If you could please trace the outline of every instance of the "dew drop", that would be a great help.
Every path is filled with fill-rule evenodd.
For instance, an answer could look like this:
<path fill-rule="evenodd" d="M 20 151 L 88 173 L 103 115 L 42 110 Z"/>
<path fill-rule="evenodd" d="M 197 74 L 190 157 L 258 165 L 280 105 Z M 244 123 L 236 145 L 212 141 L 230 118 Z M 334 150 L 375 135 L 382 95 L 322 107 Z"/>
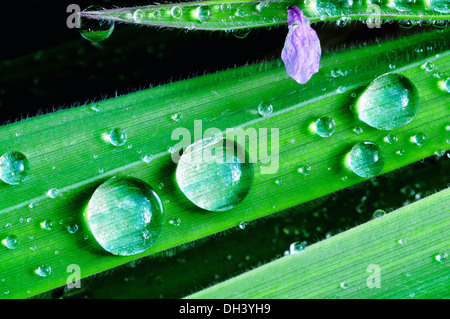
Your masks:
<path fill-rule="evenodd" d="M 385 211 L 381 209 L 376 209 L 378 210 L 375 210 L 372 216 L 373 219 L 376 219 L 381 217 L 385 215 L 386 213 Z"/>
<path fill-rule="evenodd" d="M 258 106 L 258 112 L 261 116 L 266 117 L 271 115 L 273 111 L 273 105 L 270 103 L 263 101 Z"/>
<path fill-rule="evenodd" d="M 324 137 L 330 137 L 334 133 L 336 129 L 336 125 L 335 120 L 327 116 L 319 118 L 315 123 L 315 126 L 316 132 L 319 136 Z"/>
<path fill-rule="evenodd" d="M 181 218 L 173 218 L 175 219 L 171 219 L 169 222 L 169 224 L 174 225 L 172 226 L 176 226 L 176 227 L 181 225 Z"/>
<path fill-rule="evenodd" d="M 182 118 L 183 120 L 183 115 L 180 113 L 176 113 L 171 116 L 171 117 L 174 121 L 179 122 L 181 122 Z"/>
<path fill-rule="evenodd" d="M 434 68 L 434 64 L 432 62 L 428 61 L 429 62 L 426 62 L 423 66 L 424 69 L 429 72 L 433 70 Z"/>
<path fill-rule="evenodd" d="M 344 86 L 339 86 L 337 90 L 338 93 L 345 93 L 346 89 Z"/>
<path fill-rule="evenodd" d="M 411 137 L 411 141 L 416 144 L 416 145 L 421 146 L 426 143 L 427 138 L 425 134 L 421 132 L 418 133 Z"/>
<path fill-rule="evenodd" d="M 246 221 L 242 221 L 241 223 L 240 221 L 239 228 L 241 229 L 245 229 L 248 224 L 248 222 Z"/>
<path fill-rule="evenodd" d="M 145 155 L 142 159 L 145 163 L 149 163 L 153 160 L 153 156 L 151 155 L 147 155 L 149 154 Z"/>
<path fill-rule="evenodd" d="M 51 230 L 53 226 L 53 222 L 50 220 L 45 220 L 40 224 L 42 228 L 47 230 Z"/>
<path fill-rule="evenodd" d="M 348 283 L 344 282 L 341 282 L 340 284 L 340 288 L 345 289 L 349 288 L 348 287 Z"/>
<path fill-rule="evenodd" d="M 359 127 L 355 127 L 353 130 L 356 134 L 360 134 L 363 133 L 363 129 L 362 128 L 358 126 Z"/>
<path fill-rule="evenodd" d="M 113 177 L 98 187 L 90 199 L 88 206 L 87 220 L 92 233 L 99 244 L 107 251 L 115 255 L 127 256 L 140 253 L 148 249 L 154 245 L 161 232 L 164 221 L 163 207 L 160 199 L 156 192 L 147 184 L 135 178 L 117 178 Z"/>
<path fill-rule="evenodd" d="M 281 185 L 282 184 L 282 180 L 283 179 L 279 178 L 275 180 L 275 182 L 277 185 Z"/>
<path fill-rule="evenodd" d="M 114 128 L 116 129 L 111 130 L 109 134 L 110 141 L 112 145 L 117 146 L 121 146 L 125 144 L 127 140 L 127 134 L 125 130 L 118 128 Z"/>
<path fill-rule="evenodd" d="M 144 11 L 140 9 L 136 10 L 133 14 L 133 20 L 138 23 L 143 21 L 144 20 L 146 15 L 145 11 Z"/>
<path fill-rule="evenodd" d="M 376 144 L 372 142 L 366 141 L 355 144 L 349 154 L 348 159 L 351 170 L 357 175 L 361 177 L 367 178 L 372 177 L 376 175 L 383 169 L 384 165 L 384 155 L 380 147 Z"/>
<path fill-rule="evenodd" d="M 432 0 L 430 1 L 431 5 L 432 9 L 433 9 L 438 12 L 443 13 L 450 13 L 450 2 L 447 0 Z"/>
<path fill-rule="evenodd" d="M 52 267 L 43 265 L 39 267 L 33 272 L 41 277 L 46 277 L 50 275 L 51 273 L 51 268 Z"/>
<path fill-rule="evenodd" d="M 54 188 L 53 188 L 49 190 L 48 189 L 47 196 L 51 198 L 55 198 L 59 196 L 59 192 L 58 189 Z"/>
<path fill-rule="evenodd" d="M 410 122 L 416 114 L 419 102 L 419 97 L 417 89 L 411 81 L 402 75 L 392 73 L 388 73 L 377 78 L 370 84 L 356 102 L 359 119 L 371 126 L 381 130 L 392 130 L 403 126 Z"/>
<path fill-rule="evenodd" d="M 342 74 L 340 69 L 338 68 L 333 68 L 331 71 L 331 76 L 334 78 L 341 76 L 341 74 Z"/>
<path fill-rule="evenodd" d="M 231 4 L 229 3 L 222 3 L 220 6 L 221 11 L 223 12 L 227 12 L 231 11 Z"/>
<path fill-rule="evenodd" d="M 397 10 L 402 11 L 410 11 L 413 7 L 416 1 L 414 0 L 394 0 L 394 5 Z"/>
<path fill-rule="evenodd" d="M 301 242 L 297 241 L 298 242 L 295 242 L 290 245 L 289 252 L 291 255 L 295 254 L 299 254 L 303 252 L 304 251 L 306 246 L 306 242 L 305 241 Z"/>
<path fill-rule="evenodd" d="M 398 139 L 395 135 L 390 134 L 385 137 L 384 136 L 384 141 L 389 144 L 397 143 Z"/>
<path fill-rule="evenodd" d="M 181 18 L 182 14 L 183 13 L 181 8 L 179 6 L 175 6 L 171 8 L 170 13 L 172 17 L 177 19 Z"/>
<path fill-rule="evenodd" d="M 74 224 L 75 225 L 69 225 L 67 228 L 68 232 L 72 234 L 75 234 L 78 230 L 78 225 Z"/>
<path fill-rule="evenodd" d="M 113 31 L 115 26 L 114 21 L 103 20 L 99 19 L 94 19 L 84 18 L 80 17 L 80 27 L 79 31 L 82 37 L 92 42 L 99 42 L 109 38 Z M 98 6 L 90 6 L 83 11 L 100 11 L 104 9 Z"/>
<path fill-rule="evenodd" d="M 17 237 L 13 235 L 9 235 L 11 236 L 7 236 L 6 238 L 2 240 L 2 244 L 7 248 L 12 250 L 17 248 L 19 244 L 19 241 Z"/>
<path fill-rule="evenodd" d="M 306 176 L 310 173 L 311 169 L 311 166 L 307 165 L 303 166 L 298 169 L 298 172 L 304 175 L 305 176 Z"/>
<path fill-rule="evenodd" d="M 29 162 L 26 156 L 19 152 L 15 151 L 11 151 L 4 154 L 0 157 L 0 179 L 4 182 L 11 185 L 17 185 L 26 181 L 30 174 L 30 167 Z"/>
<path fill-rule="evenodd" d="M 435 260 L 441 263 L 447 260 L 448 256 L 449 255 L 444 253 L 440 253 L 435 255 Z"/>
<path fill-rule="evenodd" d="M 231 209 L 241 202 L 249 191 L 253 183 L 254 169 L 253 165 L 249 160 L 248 153 L 238 145 L 223 138 L 207 138 L 196 142 L 187 147 L 179 160 L 176 171 L 176 178 L 178 185 L 183 193 L 192 203 L 203 209 L 210 211 L 223 211 Z"/>
<path fill-rule="evenodd" d="M 448 77 L 445 82 L 445 88 L 448 93 L 450 93 L 450 77 Z"/>
<path fill-rule="evenodd" d="M 211 13 L 210 8 L 209 6 L 203 5 L 204 6 L 200 6 L 195 10 L 195 14 L 197 18 L 200 22 L 205 22 L 209 20 L 210 18 Z"/>

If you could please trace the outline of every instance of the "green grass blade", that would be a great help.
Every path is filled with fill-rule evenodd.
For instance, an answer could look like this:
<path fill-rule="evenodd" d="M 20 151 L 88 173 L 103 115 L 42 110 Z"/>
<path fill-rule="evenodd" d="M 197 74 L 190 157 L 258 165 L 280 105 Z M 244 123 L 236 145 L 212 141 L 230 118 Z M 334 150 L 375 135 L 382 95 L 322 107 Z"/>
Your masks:
<path fill-rule="evenodd" d="M 162 27 L 184 28 L 190 30 L 234 30 L 259 27 L 268 27 L 287 24 L 287 8 L 292 5 L 298 6 L 312 22 L 341 20 L 340 25 L 353 20 L 367 22 L 368 19 L 378 19 L 378 24 L 383 20 L 404 20 L 425 23 L 431 23 L 449 20 L 450 14 L 436 11 L 430 3 L 421 1 L 395 6 L 392 2 L 382 1 L 375 3 L 366 2 L 324 1 L 314 1 L 283 0 L 281 1 L 218 1 L 186 2 L 114 9 L 99 11 L 86 11 L 81 13 L 83 17 L 144 25 Z"/>
<path fill-rule="evenodd" d="M 29 157 L 32 172 L 29 180 L 19 186 L 0 185 L 0 214 L 2 239 L 11 234 L 19 237 L 20 247 L 12 251 L 0 246 L 1 274 L 1 288 L 6 298 L 28 297 L 65 284 L 68 276 L 67 267 L 73 263 L 80 266 L 83 277 L 115 267 L 135 259 L 235 227 L 243 220 L 252 220 L 321 196 L 363 181 L 342 165 L 343 157 L 357 141 L 369 139 L 383 146 L 386 157 L 385 173 L 414 162 L 447 148 L 448 93 L 438 86 L 444 81 L 421 67 L 428 59 L 434 62 L 436 72 L 450 73 L 448 29 L 393 41 L 382 46 L 375 45 L 323 56 L 321 70 L 306 86 L 300 86 L 286 76 L 283 64 L 279 61 L 230 70 L 133 93 L 113 99 L 29 119 L 0 128 L 0 150 L 19 150 Z M 166 150 L 177 142 L 171 140 L 171 132 L 178 127 L 188 128 L 192 133 L 196 119 L 203 119 L 203 128 L 215 127 L 224 130 L 230 127 L 278 128 L 280 132 L 280 169 L 276 176 L 256 174 L 253 187 L 248 197 L 232 211 L 218 213 L 205 213 L 190 203 L 177 188 L 174 176 L 175 165 Z M 114 175 L 126 175 L 142 179 L 158 191 L 164 204 L 167 221 L 179 217 L 182 221 L 178 228 L 166 223 L 163 233 L 155 246 L 144 253 L 129 257 L 118 257 L 102 253 L 83 221 L 82 214 L 92 193 L 102 182 Z M 417 86 L 421 99 L 419 112 L 411 123 L 395 132 L 399 139 L 398 145 L 383 145 L 386 133 L 363 125 L 349 108 L 354 101 L 352 93 L 358 94 L 373 78 L 390 70 L 388 66 L 394 56 L 397 66 L 396 71 L 405 75 Z M 317 116 L 331 115 L 338 124 L 337 133 L 324 140 L 306 129 Z M 127 130 L 129 139 L 125 146 L 116 149 L 101 138 L 116 126 Z M 263 118 L 255 112 L 262 99 L 272 99 L 275 110 L 271 117 Z M 408 138 L 419 130 L 429 135 L 427 143 L 421 147 L 411 144 Z M 52 274 L 45 278 L 37 277 L 33 271 L 42 264 L 52 266 Z M 329 71 L 336 66 L 337 60 L 341 69 L 348 71 L 347 76 L 333 79 Z M 40 224 L 45 218 L 57 222 L 52 232 L 41 229 Z M 305 178 L 297 173 L 297 167 L 311 164 L 312 172 Z M 45 195 L 50 188 L 58 188 L 62 195 L 52 200 Z M 145 154 L 152 154 L 156 158 L 149 165 L 141 160 Z M 74 223 L 80 227 L 76 234 L 70 234 L 66 228 Z M 175 113 L 183 113 L 182 122 L 174 122 L 171 117 Z M 364 133 L 357 135 L 353 131 L 354 126 L 363 126 Z M 339 86 L 346 86 L 345 94 L 336 92 Z M 398 148 L 405 149 L 403 156 L 396 155 Z M 277 178 L 282 178 L 283 184 L 275 185 Z"/>
<path fill-rule="evenodd" d="M 450 272 L 448 239 L 450 235 L 450 217 L 448 213 L 448 203 L 450 199 L 450 188 L 426 198 L 306 248 L 302 253 L 287 256 L 189 296 L 188 298 L 316 298 L 324 299 L 339 298 L 422 298 L 450 298 Z"/>

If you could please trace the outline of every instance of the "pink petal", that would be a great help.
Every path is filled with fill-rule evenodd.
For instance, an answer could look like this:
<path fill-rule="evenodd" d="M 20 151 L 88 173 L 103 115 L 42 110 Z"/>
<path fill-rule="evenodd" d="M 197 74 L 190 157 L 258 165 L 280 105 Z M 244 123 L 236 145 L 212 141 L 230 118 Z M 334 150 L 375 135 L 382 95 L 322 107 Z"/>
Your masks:
<path fill-rule="evenodd" d="M 291 77 L 300 84 L 304 84 L 308 82 L 312 76 L 314 74 L 318 72 L 321 53 L 320 41 L 314 29 L 311 28 L 309 20 L 297 6 L 290 6 L 288 9 L 288 17 L 289 31 L 285 41 L 284 47 L 282 51 L 281 57 L 286 67 L 287 75 Z"/>

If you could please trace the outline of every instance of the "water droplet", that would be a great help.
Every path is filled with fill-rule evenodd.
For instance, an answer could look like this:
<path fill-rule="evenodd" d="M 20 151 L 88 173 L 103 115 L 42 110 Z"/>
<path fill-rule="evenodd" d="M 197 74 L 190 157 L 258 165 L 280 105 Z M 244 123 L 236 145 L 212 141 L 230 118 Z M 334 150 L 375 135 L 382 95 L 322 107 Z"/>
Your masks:
<path fill-rule="evenodd" d="M 416 114 L 419 102 L 419 96 L 416 88 L 410 80 L 403 76 L 398 74 L 388 73 L 377 78 L 369 85 L 357 101 L 357 108 L 359 119 L 371 126 L 381 130 L 392 130 L 403 126 L 410 122 Z"/>
<path fill-rule="evenodd" d="M 163 189 L 165 185 L 163 184 L 165 183 L 160 183 L 159 185 L 158 183 L 158 187 L 161 191 Z"/>
<path fill-rule="evenodd" d="M 211 211 L 222 211 L 231 209 L 241 202 L 250 189 L 253 182 L 254 170 L 253 165 L 250 161 L 247 152 L 237 144 L 222 138 L 206 138 L 188 146 L 180 158 L 176 171 L 176 177 L 178 185 L 186 197 L 193 203 L 199 207 Z"/>
<path fill-rule="evenodd" d="M 269 116 L 272 114 L 273 110 L 273 105 L 270 103 L 263 101 L 258 106 L 258 113 L 262 116 L 264 117 Z"/>
<path fill-rule="evenodd" d="M 337 90 L 338 93 L 345 93 L 346 89 L 344 86 L 339 86 Z"/>
<path fill-rule="evenodd" d="M 447 0 L 430 0 L 431 6 L 435 11 L 443 13 L 450 13 L 450 2 Z"/>
<path fill-rule="evenodd" d="M 200 22 L 205 22 L 208 20 L 209 20 L 211 14 L 209 6 L 203 5 L 204 6 L 200 6 L 195 10 L 195 14 L 197 18 Z"/>
<path fill-rule="evenodd" d="M 247 37 L 250 32 L 251 29 L 249 28 L 245 28 L 247 29 L 236 29 L 232 30 L 232 35 L 239 39 L 243 39 Z"/>
<path fill-rule="evenodd" d="M 80 27 L 79 31 L 82 37 L 92 42 L 98 42 L 102 41 L 106 39 L 111 35 L 113 31 L 115 26 L 114 21 L 110 21 L 106 20 L 85 18 L 80 17 Z M 90 6 L 83 11 L 100 11 L 104 9 L 98 6 Z"/>
<path fill-rule="evenodd" d="M 149 163 L 154 159 L 152 155 L 148 155 L 148 154 L 144 156 L 143 159 L 143 160 L 145 163 Z"/>
<path fill-rule="evenodd" d="M 448 93 L 450 93 L 450 77 L 448 77 L 445 82 L 445 88 Z"/>
<path fill-rule="evenodd" d="M 47 230 L 51 230 L 51 229 L 53 226 L 53 222 L 50 220 L 45 220 L 40 224 L 42 228 Z"/>
<path fill-rule="evenodd" d="M 432 62 L 428 61 L 429 62 L 426 62 L 423 66 L 424 69 L 429 72 L 433 70 L 434 68 L 434 64 Z"/>
<path fill-rule="evenodd" d="M 385 211 L 381 209 L 378 209 L 374 211 L 373 216 L 372 214 L 373 219 L 379 218 L 385 215 L 386 213 Z"/>
<path fill-rule="evenodd" d="M 29 162 L 26 156 L 19 152 L 15 151 L 11 151 L 4 154 L 0 157 L 0 179 L 4 182 L 11 185 L 17 185 L 27 180 L 30 174 L 30 167 Z"/>
<path fill-rule="evenodd" d="M 111 131 L 109 135 L 109 136 L 111 144 L 115 146 L 121 146 L 125 144 L 127 140 L 127 134 L 125 130 L 118 128 L 116 128 L 112 130 Z"/>
<path fill-rule="evenodd" d="M 421 132 L 418 133 L 411 137 L 411 141 L 419 146 L 421 146 L 425 143 L 427 139 L 425 134 Z"/>
<path fill-rule="evenodd" d="M 135 178 L 117 178 L 113 177 L 98 187 L 89 201 L 87 218 L 90 229 L 96 240 L 105 250 L 115 255 L 127 256 L 141 253 L 154 245 L 161 232 L 164 221 L 163 207 L 160 199 L 156 192 L 147 184 Z"/>
<path fill-rule="evenodd" d="M 246 221 L 242 221 L 241 223 L 240 221 L 239 228 L 241 229 L 245 229 L 248 224 L 248 222 Z"/>
<path fill-rule="evenodd" d="M 143 21 L 144 20 L 146 16 L 146 12 L 140 9 L 136 10 L 133 14 L 133 20 L 138 23 Z"/>
<path fill-rule="evenodd" d="M 174 121 L 179 122 L 183 119 L 183 115 L 180 113 L 176 113 L 171 116 L 171 117 Z"/>
<path fill-rule="evenodd" d="M 96 112 L 99 112 L 100 110 L 100 106 L 97 104 L 95 104 L 91 106 L 90 109 Z"/>
<path fill-rule="evenodd" d="M 356 127 L 352 130 L 356 133 L 359 134 L 363 133 L 363 129 L 362 128 L 358 126 L 359 127 Z"/>
<path fill-rule="evenodd" d="M 403 149 L 399 149 L 401 150 L 397 150 L 396 153 L 398 155 L 402 156 L 405 152 L 405 150 Z"/>
<path fill-rule="evenodd" d="M 448 254 L 444 253 L 440 253 L 436 255 L 435 256 L 435 260 L 442 263 L 443 262 L 447 260 L 448 256 Z"/>
<path fill-rule="evenodd" d="M 177 18 L 177 19 L 181 18 L 182 14 L 183 13 L 181 8 L 179 6 L 175 6 L 171 8 L 170 13 L 173 18 Z"/>
<path fill-rule="evenodd" d="M 410 11 L 413 7 L 416 1 L 414 0 L 394 0 L 394 5 L 397 10 L 402 11 Z"/>
<path fill-rule="evenodd" d="M 394 135 L 391 134 L 387 135 L 385 138 L 384 136 L 384 141 L 387 143 L 392 144 L 398 141 L 398 138 Z"/>
<path fill-rule="evenodd" d="M 68 232 L 72 234 L 75 234 L 78 230 L 78 225 L 74 224 L 75 225 L 69 225 L 67 228 Z"/>
<path fill-rule="evenodd" d="M 405 240 L 404 239 L 400 239 L 396 242 L 398 242 L 398 244 L 403 245 L 405 244 Z"/>
<path fill-rule="evenodd" d="M 297 254 L 301 253 L 305 250 L 306 244 L 306 242 L 305 241 L 301 242 L 297 241 L 298 242 L 295 242 L 290 245 L 289 252 L 292 256 L 292 254 Z"/>
<path fill-rule="evenodd" d="M 231 11 L 231 4 L 229 3 L 222 3 L 220 6 L 221 11 L 223 12 L 227 12 Z"/>
<path fill-rule="evenodd" d="M 9 235 L 11 236 L 7 236 L 6 238 L 2 240 L 2 244 L 7 248 L 12 250 L 17 248 L 19 244 L 19 241 L 17 237 L 13 235 Z"/>
<path fill-rule="evenodd" d="M 46 277 L 50 275 L 51 273 L 51 267 L 49 266 L 42 265 L 35 270 L 35 274 L 39 275 L 41 277 Z"/>
<path fill-rule="evenodd" d="M 327 137 L 331 136 L 335 132 L 336 126 L 335 120 L 327 116 L 319 118 L 315 123 L 315 126 L 316 132 L 319 136 L 323 137 Z"/>
<path fill-rule="evenodd" d="M 169 225 L 170 224 L 174 226 L 180 226 L 181 224 L 181 218 L 174 218 L 176 219 L 172 219 L 169 221 Z"/>
<path fill-rule="evenodd" d="M 333 68 L 331 71 L 331 76 L 335 78 L 341 76 L 341 70 L 338 68 Z"/>
<path fill-rule="evenodd" d="M 345 289 L 349 288 L 348 287 L 348 283 L 344 282 L 341 282 L 340 284 L 340 288 Z"/>
<path fill-rule="evenodd" d="M 303 166 L 298 169 L 298 172 L 304 175 L 305 176 L 306 176 L 310 173 L 311 169 L 311 166 L 305 165 L 307 166 Z"/>
<path fill-rule="evenodd" d="M 372 177 L 376 175 L 383 169 L 384 165 L 384 155 L 380 147 L 376 144 L 372 142 L 366 141 L 355 144 L 349 154 L 348 158 L 350 167 L 355 174 L 361 177 L 367 178 Z"/>
<path fill-rule="evenodd" d="M 59 192 L 58 189 L 54 188 L 53 188 L 49 190 L 48 189 L 47 196 L 51 198 L 57 198 L 55 197 L 59 196 Z"/>
<path fill-rule="evenodd" d="M 394 64 L 389 64 L 389 68 L 392 70 L 394 70 L 396 67 L 396 65 Z"/>
<path fill-rule="evenodd" d="M 278 185 L 281 185 L 282 184 L 282 180 L 283 179 L 280 178 L 276 179 L 275 183 Z"/>

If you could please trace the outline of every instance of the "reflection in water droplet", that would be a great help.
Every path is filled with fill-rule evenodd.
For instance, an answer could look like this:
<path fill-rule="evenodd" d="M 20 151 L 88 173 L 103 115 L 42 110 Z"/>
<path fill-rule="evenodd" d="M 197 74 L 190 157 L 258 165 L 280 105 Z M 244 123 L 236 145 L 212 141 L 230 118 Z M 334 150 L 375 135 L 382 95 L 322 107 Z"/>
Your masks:
<path fill-rule="evenodd" d="M 222 138 L 206 138 L 206 139 L 198 141 L 186 148 L 178 163 L 176 171 L 176 179 L 179 187 L 186 197 L 193 203 L 199 207 L 209 211 L 222 211 L 231 209 L 241 202 L 249 191 L 253 182 L 254 169 L 253 164 L 249 162 L 249 156 L 239 145 Z"/>
<path fill-rule="evenodd" d="M 4 182 L 11 185 L 16 185 L 22 183 L 27 180 L 30 174 L 30 167 L 29 162 L 26 156 L 19 152 L 15 151 L 11 151 L 4 154 L 0 157 L 0 179 Z"/>
<path fill-rule="evenodd" d="M 89 226 L 97 242 L 107 251 L 115 255 L 127 256 L 140 253 L 148 249 L 154 245 L 161 232 L 164 221 L 163 207 L 160 199 L 156 192 L 147 184 L 135 178 L 111 178 L 96 189 L 89 202 L 87 218 Z"/>
<path fill-rule="evenodd" d="M 372 142 L 366 141 L 355 144 L 349 154 L 348 159 L 350 167 L 354 173 L 361 177 L 367 178 L 372 177 L 376 175 L 383 169 L 384 165 L 384 155 L 380 147 L 376 144 Z"/>
<path fill-rule="evenodd" d="M 388 73 L 377 78 L 369 85 L 357 101 L 357 108 L 359 119 L 371 126 L 381 130 L 392 130 L 403 126 L 410 122 L 416 114 L 419 102 L 419 97 L 417 89 L 411 81 L 405 77 L 398 74 Z"/>
<path fill-rule="evenodd" d="M 92 42 L 99 42 L 109 38 L 113 31 L 115 26 L 114 21 L 111 21 L 99 19 L 95 19 L 80 17 L 80 27 L 79 31 L 82 36 L 86 39 Z M 95 5 L 94 6 L 90 6 L 83 11 L 100 11 L 104 9 L 103 8 Z"/>

